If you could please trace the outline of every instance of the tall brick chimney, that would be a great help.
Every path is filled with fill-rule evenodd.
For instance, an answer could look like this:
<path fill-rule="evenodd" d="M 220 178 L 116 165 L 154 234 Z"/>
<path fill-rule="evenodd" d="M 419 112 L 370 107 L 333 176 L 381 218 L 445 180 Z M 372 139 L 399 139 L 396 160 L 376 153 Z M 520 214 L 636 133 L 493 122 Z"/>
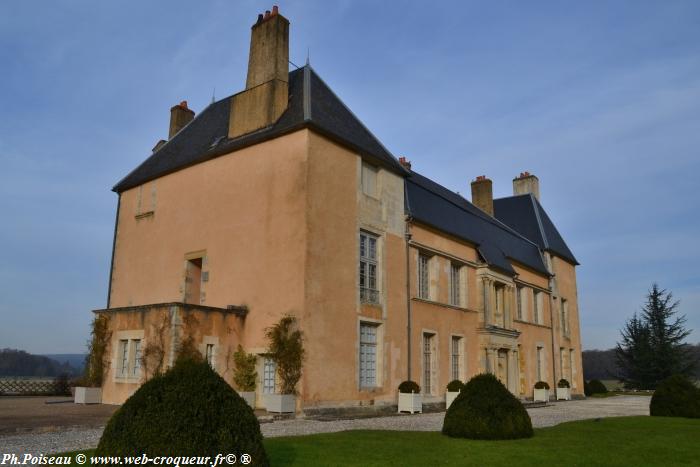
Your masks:
<path fill-rule="evenodd" d="M 493 216 L 494 212 L 493 205 L 492 181 L 484 176 L 483 175 L 477 177 L 471 184 L 472 198 L 472 202 L 474 205 L 490 215 Z"/>
<path fill-rule="evenodd" d="M 522 172 L 519 176 L 513 179 L 513 195 L 519 195 L 531 193 L 539 200 L 540 197 L 539 182 L 538 178 L 528 172 Z"/>
<path fill-rule="evenodd" d="M 171 113 L 168 139 L 170 139 L 194 118 L 195 112 L 188 108 L 187 101 L 182 101 L 181 103 L 176 105 L 171 108 Z"/>
<path fill-rule="evenodd" d="M 278 7 L 274 6 L 272 10 L 259 15 L 257 21 L 252 27 L 246 90 L 233 96 L 232 101 L 229 128 L 229 137 L 233 138 L 268 126 L 277 121 L 287 107 L 288 101 L 289 21 L 278 13 Z"/>

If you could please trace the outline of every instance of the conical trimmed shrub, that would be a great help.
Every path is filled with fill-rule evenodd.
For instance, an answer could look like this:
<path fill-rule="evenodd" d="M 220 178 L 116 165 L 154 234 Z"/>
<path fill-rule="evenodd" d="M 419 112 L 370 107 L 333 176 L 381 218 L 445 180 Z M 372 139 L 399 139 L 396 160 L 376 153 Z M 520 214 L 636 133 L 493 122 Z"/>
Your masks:
<path fill-rule="evenodd" d="M 492 374 L 480 374 L 468 381 L 464 388 L 447 411 L 443 423 L 442 433 L 448 436 L 475 439 L 512 439 L 533 437 L 533 430 L 531 420 L 526 410 L 520 401 Z"/>
<path fill-rule="evenodd" d="M 656 416 L 677 417 L 700 418 L 700 390 L 689 380 L 685 377 L 680 375 L 675 375 L 668 378 L 660 383 L 652 396 L 650 403 L 650 416 Z"/>
<path fill-rule="evenodd" d="M 207 456 L 234 454 L 239 458 L 241 454 L 249 454 L 253 461 L 248 465 L 269 466 L 258 421 L 249 405 L 205 362 L 183 359 L 162 375 L 154 377 L 143 385 L 116 411 L 107 424 L 96 451 L 96 455 L 129 456 Z"/>

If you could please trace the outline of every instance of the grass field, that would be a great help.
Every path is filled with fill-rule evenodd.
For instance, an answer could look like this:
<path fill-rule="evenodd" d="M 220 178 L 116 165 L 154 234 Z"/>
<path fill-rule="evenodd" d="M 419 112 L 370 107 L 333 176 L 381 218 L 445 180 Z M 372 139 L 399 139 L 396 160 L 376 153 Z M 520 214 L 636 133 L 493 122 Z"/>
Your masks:
<path fill-rule="evenodd" d="M 409 466 L 440 465 L 463 466 L 662 466 L 679 466 L 700 465 L 700 420 L 653 417 L 621 417 L 567 423 L 554 427 L 535 430 L 535 436 L 531 439 L 508 441 L 477 441 L 449 438 L 435 432 L 355 431 L 294 437 L 265 439 L 265 446 L 273 466 Z"/>

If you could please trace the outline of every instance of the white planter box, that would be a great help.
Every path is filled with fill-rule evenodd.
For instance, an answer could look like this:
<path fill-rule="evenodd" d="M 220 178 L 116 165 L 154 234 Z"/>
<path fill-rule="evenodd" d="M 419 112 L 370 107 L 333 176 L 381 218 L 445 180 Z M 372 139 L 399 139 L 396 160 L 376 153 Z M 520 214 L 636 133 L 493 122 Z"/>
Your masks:
<path fill-rule="evenodd" d="M 422 413 L 422 394 L 412 393 L 399 393 L 398 400 L 398 412 Z"/>
<path fill-rule="evenodd" d="M 245 391 L 243 392 L 238 392 L 238 393 L 246 402 L 251 408 L 255 409 L 256 393 L 253 391 L 249 392 Z"/>
<path fill-rule="evenodd" d="M 559 400 L 571 400 L 570 392 L 570 388 L 561 388 L 557 387 L 556 390 L 556 399 Z"/>
<path fill-rule="evenodd" d="M 534 389 L 534 395 L 533 399 L 535 402 L 539 401 L 544 402 L 548 402 L 549 400 L 549 390 L 545 389 Z"/>
<path fill-rule="evenodd" d="M 292 394 L 266 394 L 264 398 L 265 403 L 265 407 L 268 412 L 281 413 L 294 413 L 296 410 L 296 396 Z"/>
<path fill-rule="evenodd" d="M 459 391 L 457 392 L 451 392 L 447 391 L 445 395 L 446 405 L 446 410 L 447 408 L 448 410 L 452 403 L 457 397 L 460 393 Z"/>
<path fill-rule="evenodd" d="M 74 402 L 78 404 L 101 404 L 102 388 L 98 387 L 75 387 L 75 391 Z"/>

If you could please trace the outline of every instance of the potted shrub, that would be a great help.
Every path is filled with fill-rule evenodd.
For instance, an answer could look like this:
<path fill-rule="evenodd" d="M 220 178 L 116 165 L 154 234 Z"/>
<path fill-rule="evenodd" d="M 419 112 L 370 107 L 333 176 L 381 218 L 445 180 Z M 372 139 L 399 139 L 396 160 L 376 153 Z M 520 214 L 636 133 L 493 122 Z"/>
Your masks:
<path fill-rule="evenodd" d="M 419 385 L 416 382 L 408 380 L 401 383 L 398 388 L 399 389 L 398 402 L 398 412 L 422 413 L 422 396 Z"/>
<path fill-rule="evenodd" d="M 556 393 L 556 400 L 571 400 L 570 391 L 570 383 L 565 379 L 560 379 L 557 384 Z"/>
<path fill-rule="evenodd" d="M 543 381 L 537 381 L 534 387 L 534 395 L 533 400 L 538 401 L 547 402 L 549 399 L 549 390 L 550 388 L 547 382 Z"/>
<path fill-rule="evenodd" d="M 81 381 L 81 386 L 75 386 L 74 393 L 74 402 L 82 404 L 101 404 L 102 388 L 101 388 L 105 373 L 109 363 L 107 359 L 107 346 L 112 333 L 109 330 L 109 317 L 106 315 L 96 315 L 92 323 L 91 339 L 88 343 L 88 354 L 86 358 L 85 374 Z"/>
<path fill-rule="evenodd" d="M 238 390 L 239 395 L 246 401 L 251 408 L 255 408 L 255 402 L 256 400 L 255 393 L 257 378 L 257 373 L 255 368 L 257 359 L 256 355 L 245 352 L 239 343 L 237 350 L 233 355 L 234 363 L 234 372 L 233 381 Z"/>
<path fill-rule="evenodd" d="M 284 413 L 296 411 L 296 397 L 297 391 L 296 386 L 301 376 L 304 356 L 305 351 L 303 347 L 303 334 L 297 327 L 297 319 L 291 315 L 284 315 L 278 323 L 266 329 L 266 337 L 269 343 L 268 353 L 275 363 L 277 371 L 281 381 L 280 394 L 267 394 L 264 401 L 268 412 Z"/>
<path fill-rule="evenodd" d="M 446 409 L 448 409 L 464 387 L 464 383 L 459 380 L 454 380 L 449 382 L 447 386 L 447 390 L 445 396 L 446 405 Z"/>

